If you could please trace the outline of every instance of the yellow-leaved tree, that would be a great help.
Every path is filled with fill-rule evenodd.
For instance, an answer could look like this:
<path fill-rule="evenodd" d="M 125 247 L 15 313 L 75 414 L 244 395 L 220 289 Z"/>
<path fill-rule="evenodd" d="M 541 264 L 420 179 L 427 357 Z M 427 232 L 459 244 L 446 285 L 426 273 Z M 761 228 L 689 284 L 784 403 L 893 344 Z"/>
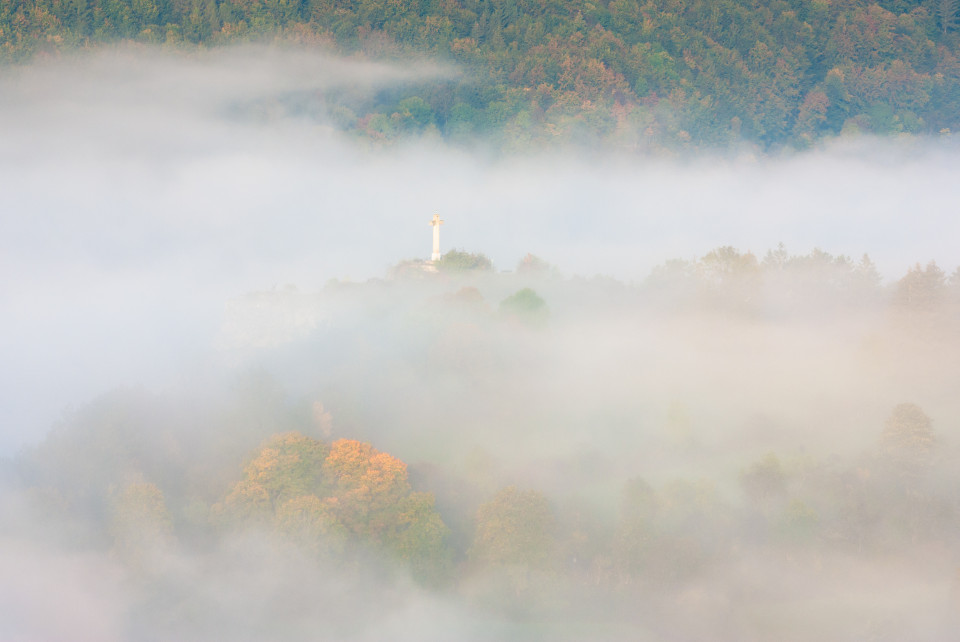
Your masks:
<path fill-rule="evenodd" d="M 449 566 L 449 554 L 446 542 L 449 531 L 435 509 L 433 494 L 413 491 L 409 483 L 406 463 L 363 442 L 343 438 L 330 445 L 297 433 L 273 436 L 256 451 L 244 469 L 244 476 L 213 510 L 224 525 L 234 527 L 248 525 L 270 528 L 331 559 L 361 548 L 381 551 L 406 562 L 419 578 L 437 580 Z"/>
<path fill-rule="evenodd" d="M 901 403 L 894 408 L 886 422 L 880 438 L 880 448 L 882 461 L 897 474 L 909 478 L 915 478 L 920 476 L 931 467 L 936 454 L 937 440 L 932 428 L 932 421 L 918 405 L 911 403 Z"/>
<path fill-rule="evenodd" d="M 492 570 L 505 570 L 518 594 L 522 593 L 528 584 L 531 571 L 547 571 L 552 564 L 556 545 L 553 533 L 555 519 L 547 499 L 542 493 L 532 490 L 522 490 L 511 486 L 501 490 L 488 502 L 480 506 L 477 513 L 475 537 L 468 554 L 473 564 Z"/>

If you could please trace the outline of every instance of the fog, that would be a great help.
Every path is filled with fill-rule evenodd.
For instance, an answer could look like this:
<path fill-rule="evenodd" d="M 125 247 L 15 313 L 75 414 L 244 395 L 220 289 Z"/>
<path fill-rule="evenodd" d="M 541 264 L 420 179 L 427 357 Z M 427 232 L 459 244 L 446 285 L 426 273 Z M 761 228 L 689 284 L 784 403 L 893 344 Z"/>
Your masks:
<path fill-rule="evenodd" d="M 949 275 L 957 266 L 960 151 L 951 140 L 837 140 L 810 151 L 766 156 L 751 150 L 651 159 L 582 148 L 510 156 L 447 144 L 438 135 L 384 146 L 352 138 L 337 129 L 318 97 L 341 90 L 370 91 L 456 77 L 464 71 L 427 61 L 377 62 L 289 48 L 246 47 L 189 54 L 130 47 L 5 69 L 0 76 L 0 311 L 0 473 L 0 637 L 7 640 L 296 639 L 941 639 L 957 625 L 956 444 L 960 351 L 956 278 L 937 310 L 897 308 L 897 283 L 912 265 L 934 260 Z M 314 557 L 274 533 L 214 528 L 213 515 L 262 440 L 291 429 L 322 439 L 359 439 L 408 463 L 414 489 L 432 492 L 449 533 L 453 569 L 437 587 L 367 552 L 346 563 Z M 511 484 L 544 493 L 556 518 L 557 563 L 522 575 L 481 568 L 471 555 L 477 508 Z M 703 272 L 708 253 L 725 245 L 762 257 L 782 243 L 794 258 L 819 250 L 855 259 L 868 252 L 882 283 L 829 290 L 830 273 L 803 270 L 687 281 L 659 267 L 677 258 Z M 939 451 L 926 477 L 898 495 L 877 445 L 892 409 L 916 403 L 931 419 Z M 162 489 L 173 531 L 131 563 L 109 518 L 118 489 L 147 481 Z M 659 524 L 678 547 L 628 569 L 629 487 L 640 478 L 656 492 Z M 488 255 L 497 269 L 479 274 L 400 274 L 393 266 L 429 256 L 432 214 L 442 216 L 441 246 Z M 783 488 L 751 497 L 749 471 L 770 452 L 783 464 Z M 817 532 L 798 544 L 780 532 L 796 502 L 817 514 Z M 545 301 L 545 318 L 511 314 L 506 298 L 529 286 Z M 553 265 L 526 273 L 517 264 L 529 252 Z"/>

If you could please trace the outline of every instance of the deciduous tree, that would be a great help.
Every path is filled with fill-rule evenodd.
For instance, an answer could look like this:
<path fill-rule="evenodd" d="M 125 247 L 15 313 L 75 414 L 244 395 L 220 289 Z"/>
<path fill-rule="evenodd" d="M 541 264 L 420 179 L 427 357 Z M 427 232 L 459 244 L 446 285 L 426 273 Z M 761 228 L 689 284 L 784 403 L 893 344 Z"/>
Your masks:
<path fill-rule="evenodd" d="M 482 505 L 478 510 L 475 537 L 469 552 L 469 558 L 480 565 L 493 565 L 512 566 L 528 569 L 544 569 L 551 563 L 554 540 L 552 532 L 554 517 L 546 497 L 540 492 L 532 490 L 524 491 L 512 486 L 502 490 L 489 502 Z"/>
<path fill-rule="evenodd" d="M 896 406 L 887 420 L 880 438 L 880 449 L 883 460 L 899 474 L 910 477 L 917 477 L 929 468 L 934 458 L 937 440 L 932 428 L 932 421 L 920 407 L 913 403 L 901 403 Z"/>

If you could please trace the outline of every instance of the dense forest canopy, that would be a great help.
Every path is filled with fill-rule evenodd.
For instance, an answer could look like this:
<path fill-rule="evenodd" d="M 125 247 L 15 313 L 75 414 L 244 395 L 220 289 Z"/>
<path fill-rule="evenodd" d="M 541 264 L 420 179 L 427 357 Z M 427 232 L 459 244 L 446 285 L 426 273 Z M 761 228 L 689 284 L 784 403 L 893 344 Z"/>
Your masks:
<path fill-rule="evenodd" d="M 381 142 L 425 133 L 463 142 L 481 139 L 506 149 L 532 149 L 560 142 L 603 143 L 627 150 L 671 150 L 749 145 L 764 149 L 807 146 L 826 137 L 856 133 L 946 135 L 960 127 L 960 16 L 956 0 L 712 0 L 592 1 L 491 0 L 384 2 L 375 0 L 29 0 L 0 6 L 0 58 L 16 62 L 122 40 L 173 47 L 209 46 L 263 39 L 319 46 L 346 54 L 393 58 L 426 57 L 455 63 L 464 72 L 459 79 L 424 83 L 360 97 L 341 91 L 312 97 L 343 129 Z"/>

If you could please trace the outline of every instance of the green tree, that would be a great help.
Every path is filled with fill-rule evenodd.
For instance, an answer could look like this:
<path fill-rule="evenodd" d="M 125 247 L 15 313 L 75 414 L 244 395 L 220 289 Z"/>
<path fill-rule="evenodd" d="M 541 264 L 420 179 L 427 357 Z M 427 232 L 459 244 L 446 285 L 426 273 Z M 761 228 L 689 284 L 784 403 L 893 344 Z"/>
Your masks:
<path fill-rule="evenodd" d="M 696 268 L 701 284 L 701 295 L 706 303 L 719 308 L 741 312 L 750 311 L 759 292 L 760 282 L 760 266 L 755 256 L 751 252 L 742 253 L 729 245 L 709 252 L 697 262 Z"/>
<path fill-rule="evenodd" d="M 434 122 L 434 114 L 433 110 L 427 102 L 419 96 L 413 96 L 399 101 L 397 112 L 401 115 L 403 122 L 409 121 L 410 125 L 407 128 L 411 127 L 419 131 Z"/>
<path fill-rule="evenodd" d="M 436 510 L 434 497 L 431 493 L 415 492 L 406 496 L 398 503 L 395 525 L 388 540 L 388 545 L 395 554 L 408 565 L 416 578 L 435 585 L 446 579 L 451 569 L 451 553 L 447 545 L 450 535 L 450 531 Z"/>
<path fill-rule="evenodd" d="M 159 558 L 168 551 L 173 542 L 173 523 L 162 492 L 155 484 L 141 481 L 132 483 L 114 491 L 111 498 L 109 531 L 114 541 L 114 549 L 121 560 L 138 571 L 147 570 L 159 562 Z"/>
<path fill-rule="evenodd" d="M 506 318 L 512 319 L 530 327 L 541 328 L 546 325 L 549 311 L 544 300 L 533 290 L 529 288 L 524 288 L 501 301 L 498 312 Z"/>
<path fill-rule="evenodd" d="M 751 277 L 757 274 L 759 267 L 756 257 L 750 252 L 742 253 L 730 246 L 724 246 L 711 251 L 700 259 L 698 266 L 701 277 L 708 283 L 717 286 L 722 286 L 746 277 Z"/>
<path fill-rule="evenodd" d="M 288 537 L 319 557 L 330 557 L 343 553 L 348 535 L 347 530 L 335 515 L 335 503 L 328 498 L 322 499 L 314 495 L 303 495 L 286 500 L 276 509 L 275 518 L 276 528 Z"/>
<path fill-rule="evenodd" d="M 786 477 L 779 460 L 774 453 L 769 453 L 741 473 L 740 478 L 741 487 L 749 499 L 756 504 L 763 506 L 782 499 L 786 494 Z"/>
<path fill-rule="evenodd" d="M 960 0 L 936 0 L 935 5 L 935 12 L 941 31 L 945 36 L 948 32 L 957 29 L 958 12 L 960 12 Z"/>
<path fill-rule="evenodd" d="M 531 569 L 545 569 L 550 565 L 555 542 L 553 536 L 554 516 L 546 498 L 541 492 L 530 490 L 524 491 L 512 486 L 502 490 L 489 502 L 484 504 L 478 509 L 475 536 L 468 553 L 469 558 L 478 565 L 512 567 L 525 572 Z"/>
<path fill-rule="evenodd" d="M 935 453 L 937 440 L 932 428 L 932 421 L 917 404 L 910 403 L 901 403 L 896 406 L 887 420 L 880 438 L 881 459 L 899 475 L 913 478 L 919 476 L 931 466 Z"/>
<path fill-rule="evenodd" d="M 470 253 L 463 251 L 454 249 L 449 251 L 441 257 L 437 263 L 437 267 L 440 272 L 450 274 L 461 274 L 475 272 L 489 272 L 493 270 L 493 265 L 489 258 L 480 253 Z"/>
<path fill-rule="evenodd" d="M 894 294 L 894 303 L 903 310 L 915 312 L 927 312 L 934 311 L 943 300 L 946 289 L 946 277 L 943 271 L 937 266 L 936 262 L 930 262 L 924 268 L 918 263 L 909 270 L 897 283 Z"/>

